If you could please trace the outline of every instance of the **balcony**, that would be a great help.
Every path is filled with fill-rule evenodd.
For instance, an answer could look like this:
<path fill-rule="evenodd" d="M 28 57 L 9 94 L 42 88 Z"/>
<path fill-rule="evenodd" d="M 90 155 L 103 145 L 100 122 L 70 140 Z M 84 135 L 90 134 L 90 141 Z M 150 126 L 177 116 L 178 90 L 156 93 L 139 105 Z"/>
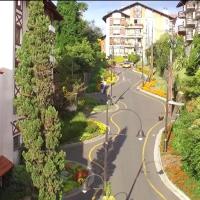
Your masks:
<path fill-rule="evenodd" d="M 186 18 L 186 27 L 190 28 L 191 26 L 191 28 L 195 27 L 195 23 L 193 19 L 191 18 Z"/>
<path fill-rule="evenodd" d="M 184 11 L 179 11 L 178 14 L 178 18 L 183 19 L 187 16 L 186 15 Z"/>
<path fill-rule="evenodd" d="M 190 32 L 186 34 L 185 39 L 187 42 L 191 42 L 193 39 L 193 34 Z"/>
<path fill-rule="evenodd" d="M 132 38 L 142 38 L 142 34 L 140 33 L 126 33 L 125 37 Z"/>
<path fill-rule="evenodd" d="M 178 28 L 178 34 L 181 35 L 185 35 L 186 33 L 186 27 L 185 29 L 184 25 L 179 25 Z"/>
<path fill-rule="evenodd" d="M 195 19 L 198 20 L 200 19 L 200 6 L 198 6 L 195 11 Z"/>
<path fill-rule="evenodd" d="M 199 34 L 200 34 L 200 23 L 198 23 L 196 29 L 196 33 Z"/>
<path fill-rule="evenodd" d="M 142 29 L 143 28 L 143 24 L 126 24 L 125 28 L 128 29 L 132 29 L 137 28 L 138 30 L 138 28 Z"/>
<path fill-rule="evenodd" d="M 193 1 L 188 1 L 186 4 L 186 12 L 191 12 L 195 10 L 195 5 Z"/>

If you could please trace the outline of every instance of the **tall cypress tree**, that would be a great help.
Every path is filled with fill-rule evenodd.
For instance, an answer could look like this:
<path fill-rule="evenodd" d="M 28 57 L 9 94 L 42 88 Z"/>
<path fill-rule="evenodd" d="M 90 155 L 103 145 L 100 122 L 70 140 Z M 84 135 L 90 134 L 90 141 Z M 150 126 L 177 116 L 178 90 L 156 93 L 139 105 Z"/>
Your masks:
<path fill-rule="evenodd" d="M 44 6 L 43 1 L 29 1 L 29 7 L 28 30 L 24 35 L 22 45 L 17 56 L 20 63 L 15 73 L 16 83 L 20 89 L 20 94 L 16 97 L 15 102 L 18 116 L 22 116 L 25 118 L 19 122 L 19 126 L 23 139 L 24 144 L 26 149 L 23 153 L 27 170 L 31 175 L 34 186 L 38 189 L 39 195 L 38 200 L 54 200 L 60 198 L 61 200 L 62 192 L 62 180 L 59 174 L 64 167 L 64 152 L 58 150 L 59 140 L 61 136 L 60 132 L 61 128 L 61 125 L 58 118 L 58 114 L 53 106 L 53 85 L 52 74 L 54 66 L 50 62 L 49 56 L 52 52 L 54 40 L 48 29 L 50 22 L 49 18 L 44 13 Z"/>

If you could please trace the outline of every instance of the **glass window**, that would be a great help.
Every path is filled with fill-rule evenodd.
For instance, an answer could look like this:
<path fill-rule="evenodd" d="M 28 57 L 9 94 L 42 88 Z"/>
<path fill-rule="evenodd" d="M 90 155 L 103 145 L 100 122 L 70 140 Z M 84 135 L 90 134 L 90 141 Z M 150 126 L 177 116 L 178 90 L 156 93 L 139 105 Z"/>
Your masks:
<path fill-rule="evenodd" d="M 21 31 L 21 27 L 17 25 L 16 26 L 15 39 L 17 45 L 20 45 L 20 39 Z"/>
<path fill-rule="evenodd" d="M 18 134 L 19 135 L 15 135 L 13 138 L 13 147 L 14 151 L 18 150 L 20 147 L 20 135 Z"/>
<path fill-rule="evenodd" d="M 120 19 L 114 19 L 113 21 L 113 25 L 120 25 Z"/>

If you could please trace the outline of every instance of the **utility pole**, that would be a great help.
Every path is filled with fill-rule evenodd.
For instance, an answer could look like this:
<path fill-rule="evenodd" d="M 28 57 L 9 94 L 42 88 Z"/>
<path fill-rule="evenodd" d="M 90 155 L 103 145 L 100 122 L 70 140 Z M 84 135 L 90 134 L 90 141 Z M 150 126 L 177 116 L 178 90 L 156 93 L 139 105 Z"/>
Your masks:
<path fill-rule="evenodd" d="M 144 86 L 144 66 L 143 53 L 143 45 L 141 41 L 141 47 L 142 53 L 141 51 L 142 61 L 142 86 Z"/>
<path fill-rule="evenodd" d="M 111 69 L 111 81 L 110 88 L 111 86 L 110 93 L 110 98 L 111 102 L 110 102 L 112 105 L 112 85 L 113 73 L 112 69 L 114 64 L 114 47 L 112 47 L 112 56 Z"/>
<path fill-rule="evenodd" d="M 108 151 L 108 134 L 109 130 L 108 125 L 109 127 L 108 114 L 108 108 L 109 104 L 108 99 L 107 97 L 107 101 L 106 104 L 107 102 L 106 109 L 106 132 L 105 136 L 104 149 L 104 155 L 105 153 L 104 158 L 104 190 L 106 189 L 107 185 L 107 167 Z"/>
<path fill-rule="evenodd" d="M 150 76 L 149 80 L 151 80 L 153 73 L 153 58 L 154 60 L 153 55 L 153 20 L 152 23 L 152 27 L 151 40 L 151 44 L 152 42 L 151 47 L 151 69 Z"/>
<path fill-rule="evenodd" d="M 171 121 L 172 113 L 172 105 L 169 105 L 169 100 L 172 100 L 172 95 L 173 95 L 172 91 L 173 79 L 172 75 L 173 57 L 173 49 L 175 44 L 174 43 L 174 25 L 175 21 L 173 20 L 171 20 L 171 26 L 170 41 L 170 51 L 169 62 L 168 69 L 167 86 L 166 104 L 165 123 L 165 131 L 164 146 L 163 151 L 166 152 L 167 152 L 168 132 L 169 132 L 168 128 L 169 114 L 170 112 L 170 119 Z"/>

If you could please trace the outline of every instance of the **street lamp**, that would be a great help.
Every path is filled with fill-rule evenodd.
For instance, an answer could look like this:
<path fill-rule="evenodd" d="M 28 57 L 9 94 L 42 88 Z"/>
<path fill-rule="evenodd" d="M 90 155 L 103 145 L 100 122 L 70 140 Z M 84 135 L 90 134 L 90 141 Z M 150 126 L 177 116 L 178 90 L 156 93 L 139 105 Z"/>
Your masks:
<path fill-rule="evenodd" d="M 91 178 L 93 176 L 95 176 L 99 178 L 102 182 L 103 184 L 104 182 L 104 181 L 102 177 L 100 175 L 96 174 L 92 174 L 88 176 L 85 180 L 82 187 L 82 192 L 85 193 L 90 189 L 88 185 L 88 181 L 90 177 Z M 95 189 L 103 189 L 103 187 L 99 187 L 97 188 L 92 188 Z"/>
<path fill-rule="evenodd" d="M 87 192 L 89 188 L 87 182 L 88 181 L 90 177 L 95 176 L 99 178 L 102 182 L 103 183 L 103 187 L 95 188 L 92 189 L 105 189 L 107 185 L 107 165 L 108 147 L 108 142 L 109 128 L 108 113 L 109 99 L 109 95 L 108 97 L 106 111 L 106 131 L 104 145 L 105 156 L 104 157 L 104 173 L 103 177 L 97 174 L 92 174 L 87 177 L 84 183 L 82 188 L 82 192 L 85 193 Z M 136 136 L 140 141 L 144 139 L 145 135 L 142 126 L 142 122 L 140 117 L 138 113 L 131 109 L 121 109 L 113 113 L 116 113 L 120 111 L 127 111 L 132 113 L 136 115 L 140 122 L 140 128 Z M 89 164 L 88 167 L 89 170 L 92 170 L 91 164 Z M 114 197 L 119 195 L 121 193 L 117 193 Z M 118 135 L 123 135 L 121 134 L 115 134 Z"/>
<path fill-rule="evenodd" d="M 142 141 L 145 137 L 145 136 L 142 125 L 142 121 L 140 115 L 135 111 L 131 109 L 125 108 L 127 109 L 122 109 L 118 110 L 112 114 L 119 112 L 120 111 L 127 111 L 132 113 L 136 115 L 139 120 L 140 124 L 140 128 L 136 136 L 138 140 Z M 125 135 L 123 134 L 115 134 L 118 135 Z"/>

